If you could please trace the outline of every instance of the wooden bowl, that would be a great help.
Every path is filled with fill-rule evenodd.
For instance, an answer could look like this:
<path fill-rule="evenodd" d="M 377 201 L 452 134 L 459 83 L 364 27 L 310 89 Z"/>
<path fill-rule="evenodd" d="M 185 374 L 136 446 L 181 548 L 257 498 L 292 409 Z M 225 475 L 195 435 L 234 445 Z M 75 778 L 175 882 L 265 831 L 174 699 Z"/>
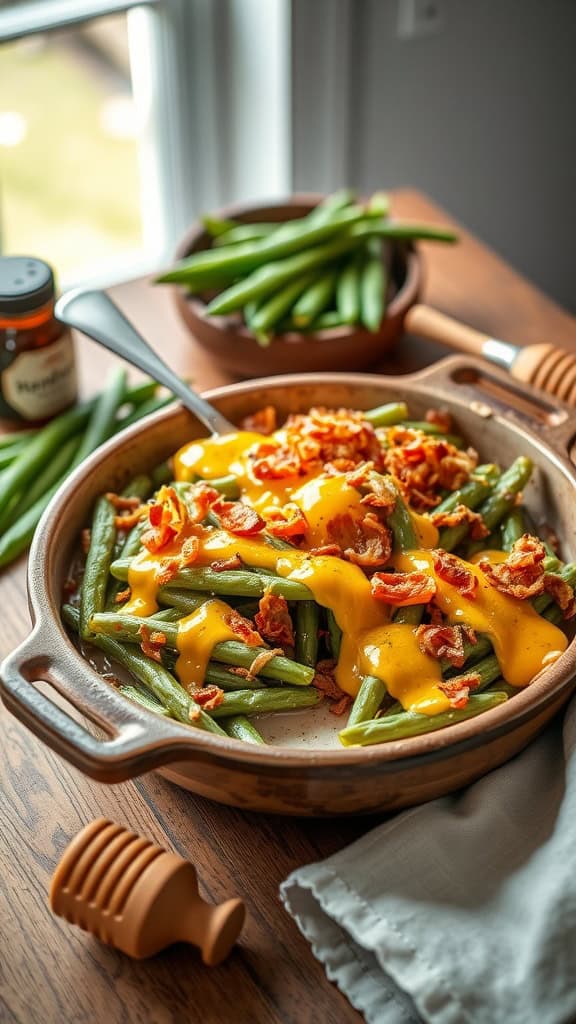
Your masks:
<path fill-rule="evenodd" d="M 258 747 L 182 725 L 148 711 L 123 697 L 99 675 L 72 643 L 60 618 L 63 585 L 96 496 L 107 490 L 118 491 L 134 474 L 150 469 L 191 438 L 206 433 L 185 409 L 163 410 L 112 439 L 89 458 L 59 490 L 37 529 L 29 561 L 28 588 L 34 628 L 28 639 L 0 667 L 2 697 L 7 706 L 43 740 L 82 771 L 103 782 L 117 782 L 156 768 L 180 785 L 209 798 L 248 809 L 299 815 L 354 814 L 394 810 L 443 795 L 467 784 L 515 755 L 537 734 L 570 696 L 576 664 L 576 645 L 574 640 L 558 661 L 506 703 L 472 719 L 426 735 L 366 748 L 343 748 L 329 741 L 324 727 L 307 711 L 274 717 L 276 730 L 283 719 L 286 726 L 271 745 Z M 576 474 L 566 452 L 575 430 L 570 415 L 477 360 L 456 356 L 418 374 L 398 378 L 373 375 L 330 374 L 266 379 L 221 388 L 206 395 L 233 423 L 265 404 L 275 404 L 281 416 L 316 405 L 369 408 L 391 400 L 406 399 L 415 418 L 421 418 L 431 405 L 444 404 L 453 413 L 463 434 L 477 446 L 482 460 L 509 462 L 520 452 L 532 458 L 537 471 L 526 492 L 526 501 L 537 523 L 544 518 L 562 540 L 565 557 L 576 556 Z M 73 707 L 73 717 L 62 708 L 63 700 Z M 90 731 L 77 713 L 93 722 Z M 536 411 L 538 419 L 528 420 L 528 409 Z M 339 723 L 330 716 L 333 736 Z"/>
<path fill-rule="evenodd" d="M 242 378 L 281 373 L 365 369 L 377 363 L 401 333 L 404 315 L 420 295 L 423 274 L 421 257 L 414 247 L 401 242 L 394 244 L 390 276 L 393 293 L 378 334 L 359 327 L 338 327 L 311 333 L 291 332 L 275 336 L 267 349 L 260 346 L 254 336 L 237 316 L 207 316 L 205 303 L 198 297 L 191 297 L 183 287 L 174 286 L 175 303 L 179 313 L 199 344 L 210 352 L 213 359 L 231 374 Z M 283 222 L 306 215 L 322 197 L 309 195 L 296 195 L 287 201 L 262 205 L 246 205 L 230 207 L 219 212 L 218 216 L 236 219 L 242 222 L 263 221 Z M 178 260 L 211 246 L 211 239 L 201 224 L 195 224 L 186 235 L 176 252 Z"/>

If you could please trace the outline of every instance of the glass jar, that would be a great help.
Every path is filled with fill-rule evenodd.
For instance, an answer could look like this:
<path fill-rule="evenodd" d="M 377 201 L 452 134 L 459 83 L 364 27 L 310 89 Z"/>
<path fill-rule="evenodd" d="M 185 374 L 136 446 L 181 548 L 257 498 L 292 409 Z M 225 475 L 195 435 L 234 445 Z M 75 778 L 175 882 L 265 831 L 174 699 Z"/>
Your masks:
<path fill-rule="evenodd" d="M 69 331 L 54 318 L 55 285 L 52 269 L 42 260 L 29 257 L 0 257 L 0 418 L 23 422 L 40 422 L 48 419 L 75 402 L 77 395 L 77 384 L 73 342 Z"/>

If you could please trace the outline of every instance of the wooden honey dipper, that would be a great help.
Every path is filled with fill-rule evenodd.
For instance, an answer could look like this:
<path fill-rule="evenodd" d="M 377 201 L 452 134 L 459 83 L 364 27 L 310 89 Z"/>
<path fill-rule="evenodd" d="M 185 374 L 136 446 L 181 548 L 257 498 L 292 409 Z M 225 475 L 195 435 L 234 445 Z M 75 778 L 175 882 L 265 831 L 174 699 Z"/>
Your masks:
<path fill-rule="evenodd" d="M 417 304 L 407 312 L 404 322 L 405 330 L 463 352 L 484 358 L 508 370 L 515 379 L 547 392 L 572 406 L 576 407 L 576 355 L 547 343 L 539 343 L 521 347 L 493 338 L 450 317 L 426 305 Z"/>
<path fill-rule="evenodd" d="M 204 964 L 213 966 L 225 959 L 240 934 L 246 909 L 241 899 L 231 899 L 218 906 L 209 905 L 199 896 L 196 872 L 191 863 L 116 824 L 102 818 L 92 822 L 79 832 L 66 849 L 52 878 L 49 900 L 53 912 L 112 946 L 135 958 L 147 958 L 179 940 L 199 946 Z"/>

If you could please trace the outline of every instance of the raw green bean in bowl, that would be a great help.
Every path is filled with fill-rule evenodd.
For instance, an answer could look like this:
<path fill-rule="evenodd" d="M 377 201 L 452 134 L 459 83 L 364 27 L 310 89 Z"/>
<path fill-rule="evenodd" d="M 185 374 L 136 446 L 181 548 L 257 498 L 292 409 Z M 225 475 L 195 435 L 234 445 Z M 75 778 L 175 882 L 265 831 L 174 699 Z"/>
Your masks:
<path fill-rule="evenodd" d="M 381 192 L 362 202 L 347 188 L 326 197 L 299 196 L 275 205 L 238 207 L 205 218 L 188 233 L 178 250 L 178 263 L 159 277 L 157 282 L 174 286 L 177 308 L 196 339 L 225 369 L 244 377 L 260 373 L 364 368 L 377 362 L 401 333 L 404 314 L 418 297 L 422 270 L 416 245 L 419 240 L 453 243 L 457 236 L 444 227 L 404 222 L 395 218 L 388 197 Z"/>

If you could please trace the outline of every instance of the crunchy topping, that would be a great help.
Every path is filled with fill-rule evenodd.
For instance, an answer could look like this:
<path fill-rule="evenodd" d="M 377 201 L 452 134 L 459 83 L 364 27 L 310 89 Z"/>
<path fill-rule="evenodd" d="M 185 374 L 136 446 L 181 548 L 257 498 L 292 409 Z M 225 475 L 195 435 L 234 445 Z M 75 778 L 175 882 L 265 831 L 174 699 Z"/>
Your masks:
<path fill-rule="evenodd" d="M 88 553 L 90 547 L 91 537 L 91 532 L 89 528 L 84 528 L 81 532 L 81 545 L 83 553 L 86 554 Z"/>
<path fill-rule="evenodd" d="M 221 572 L 238 569 L 242 567 L 242 561 L 239 554 L 235 553 L 227 558 L 216 560 L 211 563 L 211 569 L 217 572 Z"/>
<path fill-rule="evenodd" d="M 131 595 L 131 588 L 126 586 L 126 588 L 118 592 L 113 600 L 117 604 L 121 604 L 130 599 Z"/>
<path fill-rule="evenodd" d="M 489 530 L 486 526 L 480 513 L 476 512 L 462 504 L 458 504 L 452 511 L 446 512 L 431 512 L 430 517 L 433 524 L 438 528 L 448 528 L 458 526 L 465 523 L 469 525 L 469 534 L 472 540 L 479 540 L 489 535 Z"/>
<path fill-rule="evenodd" d="M 211 684 L 203 687 L 195 687 L 191 686 L 186 689 L 196 704 L 208 711 L 213 710 L 223 702 L 224 696 L 224 691 L 216 685 Z M 199 713 L 198 715 L 194 717 L 199 717 Z"/>
<path fill-rule="evenodd" d="M 462 596 L 469 599 L 475 599 L 478 584 L 478 580 L 462 560 L 442 549 L 435 549 L 432 553 L 434 568 L 436 573 L 442 580 L 455 587 Z"/>
<path fill-rule="evenodd" d="M 470 691 L 476 689 L 480 682 L 480 674 L 471 672 L 466 675 L 452 680 L 444 680 L 438 684 L 438 688 L 447 696 L 451 707 L 457 709 L 465 707 L 468 702 Z"/>
<path fill-rule="evenodd" d="M 330 712 L 335 715 L 340 716 L 346 713 L 353 702 L 352 697 L 341 689 L 336 682 L 335 676 L 336 662 L 332 659 L 326 659 L 318 662 L 316 668 L 316 673 L 312 681 L 312 685 L 321 692 L 330 702 Z"/>
<path fill-rule="evenodd" d="M 426 422 L 436 426 L 444 433 L 451 433 L 453 422 L 450 412 L 445 408 L 432 408 L 427 411 L 425 415 Z"/>
<path fill-rule="evenodd" d="M 308 525 L 305 515 L 298 506 L 293 503 L 287 503 L 281 508 L 271 508 L 266 510 L 266 524 L 267 532 L 276 537 L 289 540 L 296 537 L 301 537 L 305 535 Z"/>
<path fill-rule="evenodd" d="M 250 678 L 253 678 L 263 671 L 268 662 L 275 657 L 284 655 L 284 650 L 281 648 L 275 648 L 273 649 L 264 649 L 257 654 L 249 668 L 249 674 Z"/>
<path fill-rule="evenodd" d="M 375 573 L 371 579 L 371 591 L 374 598 L 394 606 L 403 606 L 423 604 L 431 600 L 436 592 L 436 583 L 432 577 L 423 572 L 415 571 L 407 573 Z"/>
<path fill-rule="evenodd" d="M 571 618 L 576 614 L 576 602 L 573 589 L 567 582 L 558 575 L 550 574 L 546 574 L 544 578 L 544 589 L 553 599 L 559 606 L 564 615 L 565 620 Z"/>
<path fill-rule="evenodd" d="M 189 520 L 188 510 L 186 504 L 179 496 L 173 487 L 163 486 L 159 490 L 155 500 L 148 508 L 149 528 L 143 534 L 141 540 L 143 545 L 152 553 L 156 553 L 169 544 L 182 533 Z"/>
<path fill-rule="evenodd" d="M 259 609 L 254 618 L 255 623 L 264 638 L 283 647 L 292 647 L 294 643 L 294 632 L 291 618 L 288 610 L 288 606 L 285 598 L 267 591 L 259 600 Z"/>
<path fill-rule="evenodd" d="M 452 665 L 456 667 L 462 667 L 466 659 L 466 653 L 464 647 L 465 640 L 473 644 L 477 642 L 475 632 L 467 627 L 443 625 L 419 625 L 415 632 L 420 650 L 424 653 L 438 660 L 445 659 Z"/>
<path fill-rule="evenodd" d="M 261 532 L 266 524 L 259 514 L 251 507 L 241 502 L 226 501 L 222 499 L 214 503 L 213 508 L 219 517 L 222 527 L 228 532 L 236 536 L 245 537 L 253 536 Z"/>
<path fill-rule="evenodd" d="M 242 429 L 246 431 L 251 431 L 266 435 L 272 434 L 277 429 L 277 419 L 276 410 L 274 406 L 269 405 L 244 418 L 241 423 Z"/>
<path fill-rule="evenodd" d="M 327 522 L 327 537 L 330 542 L 337 545 L 342 550 L 345 559 L 364 568 L 376 567 L 385 565 L 389 559 L 392 551 L 392 533 L 377 517 L 374 513 L 367 512 L 361 520 L 354 519 L 350 513 L 340 514 Z"/>
<path fill-rule="evenodd" d="M 105 496 L 117 511 L 134 511 L 139 508 L 147 506 L 142 506 L 140 498 L 133 496 L 125 496 L 119 495 L 113 492 L 107 492 Z"/>
<path fill-rule="evenodd" d="M 161 664 L 161 652 L 166 643 L 166 635 L 160 631 L 151 631 L 147 625 L 142 624 L 138 630 L 138 634 L 141 638 L 140 648 L 145 655 L 155 661 Z"/>
<path fill-rule="evenodd" d="M 249 646 L 262 646 L 263 642 L 262 638 L 258 632 L 254 629 L 251 621 L 243 616 L 234 609 L 230 609 L 224 616 L 224 621 L 239 638 L 241 641 Z"/>
<path fill-rule="evenodd" d="M 529 534 L 525 534 L 514 543 L 508 556 L 504 562 L 493 564 L 486 560 L 479 561 L 479 567 L 493 587 L 505 594 L 523 600 L 537 596 L 544 592 L 544 560 L 546 556 L 545 548 L 542 542 Z"/>
<path fill-rule="evenodd" d="M 387 434 L 388 447 L 384 454 L 385 467 L 401 484 L 408 500 L 415 509 L 424 510 L 434 507 L 441 501 L 441 490 L 455 491 L 466 483 L 477 464 L 477 453 L 472 449 L 461 451 L 445 440 L 411 428 L 396 426 L 388 429 Z"/>

